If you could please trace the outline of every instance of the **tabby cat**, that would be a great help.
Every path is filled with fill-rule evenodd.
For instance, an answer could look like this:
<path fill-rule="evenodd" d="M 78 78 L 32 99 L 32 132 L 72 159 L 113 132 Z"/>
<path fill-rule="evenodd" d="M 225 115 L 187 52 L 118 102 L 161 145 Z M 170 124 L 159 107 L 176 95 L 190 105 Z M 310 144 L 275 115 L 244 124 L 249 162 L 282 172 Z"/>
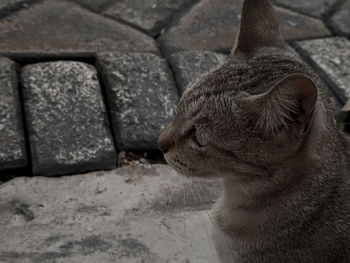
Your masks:
<path fill-rule="evenodd" d="M 281 36 L 271 4 L 266 0 L 245 0 L 243 7 L 240 31 L 229 59 L 217 69 L 209 73 L 188 87 L 181 99 L 175 121 L 159 136 L 159 146 L 169 164 L 180 173 L 187 177 L 216 177 L 222 181 L 223 191 L 212 212 L 214 223 L 213 240 L 222 263 L 344 262 L 350 262 L 350 184 L 345 140 L 335 121 L 335 112 L 327 95 L 326 88 L 318 76 L 289 49 Z"/>

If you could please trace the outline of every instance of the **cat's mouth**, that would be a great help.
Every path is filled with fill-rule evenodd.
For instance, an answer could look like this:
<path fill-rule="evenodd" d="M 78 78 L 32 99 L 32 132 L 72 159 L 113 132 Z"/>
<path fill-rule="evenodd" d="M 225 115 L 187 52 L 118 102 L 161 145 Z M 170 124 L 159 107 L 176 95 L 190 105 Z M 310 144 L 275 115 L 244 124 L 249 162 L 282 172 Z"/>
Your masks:
<path fill-rule="evenodd" d="M 164 157 L 167 163 L 177 172 L 181 175 L 185 177 L 215 177 L 215 175 L 209 172 L 200 171 L 191 167 L 187 164 L 183 162 L 178 159 L 169 157 L 168 154 L 164 154 Z"/>
<path fill-rule="evenodd" d="M 186 164 L 177 159 L 170 158 L 167 154 L 164 154 L 164 157 L 167 163 L 176 171 L 180 174 L 186 177 L 194 176 L 197 174 L 195 170 L 190 167 Z"/>

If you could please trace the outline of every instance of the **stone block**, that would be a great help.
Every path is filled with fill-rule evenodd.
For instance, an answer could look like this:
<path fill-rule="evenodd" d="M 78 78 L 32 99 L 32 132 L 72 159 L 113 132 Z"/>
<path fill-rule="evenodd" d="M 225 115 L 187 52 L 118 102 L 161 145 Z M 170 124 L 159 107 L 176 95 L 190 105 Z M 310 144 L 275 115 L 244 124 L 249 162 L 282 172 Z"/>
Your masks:
<path fill-rule="evenodd" d="M 28 129 L 33 169 L 33 174 L 49 176 L 67 174 L 104 169 L 110 169 L 116 167 L 116 154 L 100 87 L 94 67 L 84 63 L 68 61 L 58 61 L 28 65 L 23 68 L 21 77 L 22 81 L 27 125 Z"/>
<path fill-rule="evenodd" d="M 168 126 L 175 116 L 175 111 L 179 97 L 172 74 L 165 60 L 151 53 L 102 53 L 98 55 L 97 64 L 101 71 L 106 90 L 109 107 L 113 125 L 115 138 L 118 150 L 124 151 L 157 150 L 157 139 L 161 132 Z"/>
<path fill-rule="evenodd" d="M 167 30 L 158 40 L 159 45 L 166 57 L 183 50 L 206 50 L 227 53 L 232 49 L 233 44 L 238 32 L 241 16 L 242 0 L 235 1 L 219 0 L 204 0 L 199 2 L 184 16 L 174 25 Z M 276 7 L 276 14 L 279 21 L 282 34 L 287 41 L 292 41 L 300 39 L 322 37 L 330 35 L 330 32 L 320 20 L 302 15 L 283 8 Z"/>
<path fill-rule="evenodd" d="M 100 12 L 103 10 L 112 3 L 113 3 L 113 0 L 74 0 L 74 1 L 87 8 L 96 12 Z"/>
<path fill-rule="evenodd" d="M 308 1 L 302 0 L 272 0 L 273 3 L 304 14 L 309 15 L 320 18 L 325 17 L 337 1 L 338 0 L 306 0 Z"/>
<path fill-rule="evenodd" d="M 346 1 L 344 5 L 339 7 L 339 8 L 335 13 L 330 19 L 329 22 L 334 31 L 338 34 L 350 37 L 350 1 Z"/>
<path fill-rule="evenodd" d="M 34 57 L 36 58 L 47 57 L 92 56 L 95 52 L 116 50 L 121 51 L 146 51 L 158 53 L 158 50 L 153 39 L 146 35 L 130 27 L 100 16 L 89 11 L 69 1 L 59 1 L 47 0 L 13 14 L 5 19 L 0 21 L 0 54 L 5 54 L 14 57 Z"/>
<path fill-rule="evenodd" d="M 297 42 L 296 45 L 297 50 L 318 70 L 328 84 L 336 94 L 341 102 L 345 103 L 350 97 L 350 42 L 347 38 L 335 37 L 334 38 L 330 38 L 311 40 Z"/>
<path fill-rule="evenodd" d="M 122 0 L 116 2 L 103 12 L 107 16 L 121 20 L 133 25 L 150 34 L 154 36 L 158 35 L 159 33 L 169 21 L 174 14 L 176 12 L 191 4 L 194 0 L 142 0 L 144 1 L 136 0 Z"/>
<path fill-rule="evenodd" d="M 0 171 L 9 169 L 24 168 L 27 164 L 27 157 L 26 152 L 22 118 L 21 113 L 21 108 L 17 82 L 16 70 L 15 63 L 5 58 L 0 58 Z"/>

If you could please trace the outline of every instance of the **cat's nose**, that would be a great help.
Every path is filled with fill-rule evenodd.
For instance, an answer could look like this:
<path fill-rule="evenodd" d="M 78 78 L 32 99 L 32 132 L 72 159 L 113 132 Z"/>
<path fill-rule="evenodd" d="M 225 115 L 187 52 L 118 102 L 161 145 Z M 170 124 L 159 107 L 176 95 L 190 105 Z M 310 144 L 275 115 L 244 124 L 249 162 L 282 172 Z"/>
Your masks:
<path fill-rule="evenodd" d="M 173 136 L 171 135 L 169 127 L 159 136 L 158 141 L 158 146 L 159 150 L 163 152 L 164 153 L 168 152 L 175 144 L 175 141 Z"/>

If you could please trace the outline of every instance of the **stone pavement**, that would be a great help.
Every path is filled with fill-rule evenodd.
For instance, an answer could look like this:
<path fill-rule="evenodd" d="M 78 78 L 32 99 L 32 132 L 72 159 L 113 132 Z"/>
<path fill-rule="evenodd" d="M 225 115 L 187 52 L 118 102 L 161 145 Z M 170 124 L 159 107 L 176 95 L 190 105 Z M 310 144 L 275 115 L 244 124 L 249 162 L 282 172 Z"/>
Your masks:
<path fill-rule="evenodd" d="M 27 178 L 23 177 L 14 179 L 0 186 L 0 263 L 58 263 L 62 262 L 73 263 L 179 263 L 213 263 L 218 262 L 212 245 L 209 238 L 212 223 L 209 208 L 220 193 L 218 182 L 214 180 L 195 182 L 192 186 L 166 165 L 137 165 L 106 172 L 95 172 L 83 175 L 56 178 L 38 177 Z"/>
<path fill-rule="evenodd" d="M 157 136 L 173 118 L 179 98 L 188 84 L 200 75 L 216 67 L 230 51 L 239 26 L 242 0 L 72 0 L 2 0 L 0 4 L 0 119 L 0 177 L 24 171 L 28 174 L 50 176 L 81 173 L 96 170 L 108 170 L 116 167 L 119 152 L 157 153 Z M 273 0 L 284 37 L 288 42 L 323 78 L 330 88 L 330 95 L 338 108 L 349 98 L 350 58 L 350 1 L 338 0 L 313 0 L 309 1 Z"/>

